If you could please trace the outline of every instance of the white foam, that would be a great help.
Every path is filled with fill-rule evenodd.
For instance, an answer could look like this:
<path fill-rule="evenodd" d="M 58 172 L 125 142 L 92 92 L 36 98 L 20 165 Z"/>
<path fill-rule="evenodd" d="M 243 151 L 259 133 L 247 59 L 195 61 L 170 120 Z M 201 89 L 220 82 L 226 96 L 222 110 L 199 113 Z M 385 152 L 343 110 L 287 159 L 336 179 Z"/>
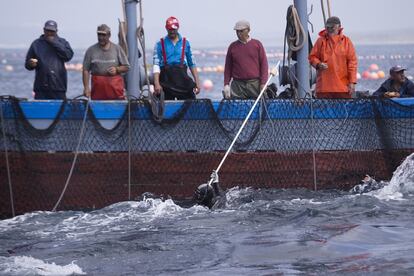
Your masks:
<path fill-rule="evenodd" d="M 414 153 L 405 159 L 403 163 L 394 171 L 393 176 L 388 185 L 384 186 L 383 188 L 376 191 L 373 191 L 367 194 L 372 195 L 382 200 L 404 200 L 404 195 L 409 194 L 414 192 Z"/>
<path fill-rule="evenodd" d="M 184 209 L 183 208 L 177 205 L 170 199 L 163 201 L 159 199 L 147 199 L 147 201 L 151 201 L 152 206 L 151 207 L 148 211 L 149 214 L 152 214 L 153 218 L 164 217 L 172 217 L 178 215 L 176 214 L 180 212 Z"/>
<path fill-rule="evenodd" d="M 38 259 L 28 256 L 15 256 L 7 258 L 5 257 L 0 257 L 0 273 L 5 273 L 8 275 L 54 275 L 58 276 L 69 275 L 85 275 L 86 273 L 77 265 L 76 265 L 73 260 L 70 264 L 61 266 L 54 263 L 48 263 Z"/>
<path fill-rule="evenodd" d="M 123 221 L 132 221 L 150 222 L 158 218 L 171 218 L 177 216 L 182 212 L 183 208 L 177 205 L 170 199 L 164 201 L 160 199 L 147 198 L 141 201 L 134 201 L 122 202 L 111 205 L 101 210 L 89 213 L 85 213 L 74 217 L 66 218 L 61 224 L 56 226 L 61 231 L 65 231 L 68 238 L 77 239 L 81 239 L 85 236 L 94 235 L 95 232 L 110 232 L 124 227 Z"/>
<path fill-rule="evenodd" d="M 134 221 L 146 223 L 161 218 L 173 218 L 180 215 L 184 212 L 191 214 L 203 212 L 202 208 L 195 208 L 185 209 L 177 205 L 170 199 L 165 200 L 149 198 L 146 198 L 141 201 L 134 201 L 122 202 L 114 204 L 102 209 L 87 213 L 81 212 L 60 212 L 56 213 L 48 212 L 36 212 L 30 213 L 7 220 L 0 221 L 0 229 L 9 230 L 15 227 L 19 227 L 23 224 L 28 224 L 29 217 L 35 223 L 43 221 L 44 225 L 31 232 L 32 235 L 42 238 L 47 237 L 54 233 L 59 233 L 55 238 L 55 242 L 64 241 L 69 238 L 73 240 L 80 240 L 88 236 L 94 235 L 98 233 L 109 232 L 123 229 L 125 226 L 124 221 Z M 51 224 L 48 219 L 38 220 L 35 216 L 56 216 L 56 220 Z M 60 218 L 60 213 L 62 213 L 62 218 Z"/>
<path fill-rule="evenodd" d="M 317 201 L 314 199 L 307 199 L 295 198 L 296 199 L 292 199 L 290 202 L 294 204 L 309 204 L 318 205 L 325 204 L 323 203 L 325 202 Z"/>
<path fill-rule="evenodd" d="M 52 212 L 41 211 L 37 211 L 37 212 L 28 213 L 10 218 L 11 219 L 0 220 L 0 230 L 9 230 L 13 228 L 14 227 L 19 227 L 23 224 L 30 220 L 36 221 L 36 217 L 41 216 L 48 215 L 46 214 L 51 214 Z"/>
<path fill-rule="evenodd" d="M 252 188 L 249 187 L 245 188 L 241 188 L 238 186 L 236 186 L 231 188 L 226 192 L 225 197 L 226 195 L 226 201 L 229 205 L 230 204 L 235 201 L 238 201 L 239 199 L 249 195 L 252 193 Z"/>

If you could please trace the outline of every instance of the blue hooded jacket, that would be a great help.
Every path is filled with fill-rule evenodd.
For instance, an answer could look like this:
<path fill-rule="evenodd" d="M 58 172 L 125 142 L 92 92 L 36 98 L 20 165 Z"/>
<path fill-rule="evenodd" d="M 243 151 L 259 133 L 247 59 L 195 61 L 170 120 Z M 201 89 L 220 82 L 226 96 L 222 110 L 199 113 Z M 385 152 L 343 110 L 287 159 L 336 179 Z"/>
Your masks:
<path fill-rule="evenodd" d="M 404 82 L 401 86 L 399 90 L 400 91 L 394 91 L 393 85 L 393 81 L 392 79 L 388 79 L 384 82 L 381 85 L 378 89 L 378 90 L 373 93 L 373 95 L 379 97 L 383 97 L 386 92 L 399 92 L 401 98 L 410 97 L 414 97 L 414 83 L 406 78 Z"/>
<path fill-rule="evenodd" d="M 32 43 L 26 56 L 25 67 L 26 69 L 31 70 L 35 69 L 36 73 L 33 91 L 51 91 L 66 92 L 67 88 L 67 72 L 64 63 L 70 60 L 73 56 L 73 50 L 67 41 L 57 35 L 51 42 L 45 39 L 44 35 L 42 35 Z M 34 68 L 29 67 L 29 61 L 31 58 L 38 59 L 38 65 Z"/>

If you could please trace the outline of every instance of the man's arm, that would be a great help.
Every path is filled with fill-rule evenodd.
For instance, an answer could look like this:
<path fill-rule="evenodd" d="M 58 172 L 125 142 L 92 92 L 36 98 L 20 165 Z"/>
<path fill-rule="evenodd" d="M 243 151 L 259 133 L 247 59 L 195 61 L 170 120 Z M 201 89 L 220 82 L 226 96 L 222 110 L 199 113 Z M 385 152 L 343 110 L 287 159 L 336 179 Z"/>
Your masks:
<path fill-rule="evenodd" d="M 112 76 L 119 75 L 128 72 L 130 66 L 127 58 L 125 53 L 121 47 L 119 46 L 117 46 L 118 53 L 117 54 L 118 61 L 119 65 L 117 66 L 113 66 L 109 68 L 108 68 L 107 72 Z"/>
<path fill-rule="evenodd" d="M 414 83 L 412 81 L 408 80 L 409 83 L 408 84 L 407 90 L 405 95 L 401 95 L 404 97 L 414 97 Z"/>
<path fill-rule="evenodd" d="M 36 56 L 34 51 L 34 47 L 33 42 L 29 49 L 26 56 L 25 63 L 25 68 L 28 70 L 34 70 L 37 65 L 37 61 Z"/>
<path fill-rule="evenodd" d="M 349 39 L 348 38 L 349 42 L 348 47 L 347 59 L 348 69 L 347 67 L 349 83 L 348 85 L 349 89 L 350 94 L 351 93 L 355 92 L 355 85 L 357 82 L 357 76 L 356 78 L 357 72 L 357 65 L 358 63 L 355 49 L 353 44 L 351 40 Z"/>
<path fill-rule="evenodd" d="M 74 53 L 69 43 L 64 39 L 59 37 L 55 37 L 53 40 L 49 41 L 48 41 L 54 48 L 59 58 L 66 62 L 71 60 L 74 54 Z"/>
<path fill-rule="evenodd" d="M 387 92 L 387 90 L 384 85 L 383 83 L 373 94 L 373 96 L 379 97 L 383 97 L 386 92 Z"/>
<path fill-rule="evenodd" d="M 200 90 L 200 84 L 197 68 L 198 67 L 194 66 L 190 68 L 190 70 L 195 81 L 196 85 L 195 90 L 195 94 L 199 94 Z"/>
<path fill-rule="evenodd" d="M 123 65 L 119 65 L 121 66 L 113 66 L 108 68 L 107 70 L 108 74 L 112 76 L 119 75 L 125 73 L 129 71 L 129 66 Z"/>
<path fill-rule="evenodd" d="M 121 74 L 125 73 L 129 71 L 129 66 L 123 65 L 121 65 L 116 68 L 117 72 L 117 74 Z"/>
<path fill-rule="evenodd" d="M 320 50 L 322 42 L 323 41 L 319 38 L 316 42 L 310 53 L 308 57 L 309 62 L 315 69 L 319 69 L 317 65 L 323 62 L 320 59 Z"/>
<path fill-rule="evenodd" d="M 158 44 L 160 43 L 156 43 L 154 47 L 153 54 L 153 68 L 154 86 L 154 93 L 155 95 L 159 95 L 161 92 L 162 88 L 159 81 L 160 71 L 160 55 L 158 49 Z"/>
<path fill-rule="evenodd" d="M 84 95 L 89 98 L 91 97 L 90 82 L 90 67 L 92 58 L 91 55 L 91 48 L 90 48 L 86 51 L 83 62 L 82 79 L 84 90 Z"/>
<path fill-rule="evenodd" d="M 232 75 L 232 71 L 233 63 L 231 53 L 232 43 L 228 48 L 225 61 L 224 76 L 224 86 L 229 85 Z"/>
<path fill-rule="evenodd" d="M 90 82 L 90 74 L 88 70 L 83 70 L 82 73 L 82 80 L 84 88 L 84 95 L 89 98 L 91 97 L 91 92 L 89 84 Z"/>
<path fill-rule="evenodd" d="M 200 91 L 200 87 L 201 89 L 199 78 L 195 60 L 192 54 L 191 46 L 189 41 L 187 40 L 185 52 L 186 57 L 187 61 L 189 67 L 193 77 L 196 84 L 195 90 L 195 94 L 198 94 Z"/>
<path fill-rule="evenodd" d="M 155 73 L 153 74 L 154 80 L 154 93 L 155 95 L 159 95 L 161 92 L 162 88 L 160 84 L 159 79 L 160 73 L 158 72 L 159 73 Z"/>
<path fill-rule="evenodd" d="M 265 50 L 261 42 L 259 42 L 259 52 L 260 76 L 260 91 L 263 89 L 267 81 L 268 77 L 268 73 L 269 71 L 267 58 Z"/>

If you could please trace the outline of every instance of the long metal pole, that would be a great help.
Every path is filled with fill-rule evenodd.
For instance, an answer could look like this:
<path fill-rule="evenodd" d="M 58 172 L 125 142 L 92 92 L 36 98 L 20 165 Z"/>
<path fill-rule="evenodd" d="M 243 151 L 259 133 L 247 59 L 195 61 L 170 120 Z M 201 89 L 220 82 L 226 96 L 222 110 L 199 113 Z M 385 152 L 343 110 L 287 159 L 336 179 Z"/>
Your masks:
<path fill-rule="evenodd" d="M 310 90 L 310 86 L 309 75 L 310 66 L 308 60 L 308 43 L 309 45 L 308 38 L 308 23 L 307 4 L 307 0 L 294 0 L 294 4 L 298 12 L 299 17 L 304 31 L 304 44 L 302 48 L 298 51 L 297 56 L 297 78 L 299 83 L 298 88 L 299 97 L 303 99 Z"/>
<path fill-rule="evenodd" d="M 127 74 L 127 92 L 128 98 L 138 98 L 140 94 L 140 71 L 138 51 L 137 38 L 136 34 L 137 26 L 137 3 L 141 0 L 125 0 L 125 7 L 127 26 L 127 33 L 128 53 L 128 57 L 130 65 L 130 68 Z"/>

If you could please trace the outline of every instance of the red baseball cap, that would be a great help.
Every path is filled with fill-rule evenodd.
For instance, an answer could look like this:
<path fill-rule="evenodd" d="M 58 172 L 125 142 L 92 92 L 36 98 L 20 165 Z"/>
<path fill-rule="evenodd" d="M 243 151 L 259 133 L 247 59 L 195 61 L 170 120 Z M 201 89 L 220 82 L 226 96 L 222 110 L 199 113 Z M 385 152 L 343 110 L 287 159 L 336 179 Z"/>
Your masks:
<path fill-rule="evenodd" d="M 165 28 L 168 30 L 177 30 L 179 27 L 179 22 L 177 18 L 172 16 L 170 17 L 166 20 L 166 23 Z"/>

